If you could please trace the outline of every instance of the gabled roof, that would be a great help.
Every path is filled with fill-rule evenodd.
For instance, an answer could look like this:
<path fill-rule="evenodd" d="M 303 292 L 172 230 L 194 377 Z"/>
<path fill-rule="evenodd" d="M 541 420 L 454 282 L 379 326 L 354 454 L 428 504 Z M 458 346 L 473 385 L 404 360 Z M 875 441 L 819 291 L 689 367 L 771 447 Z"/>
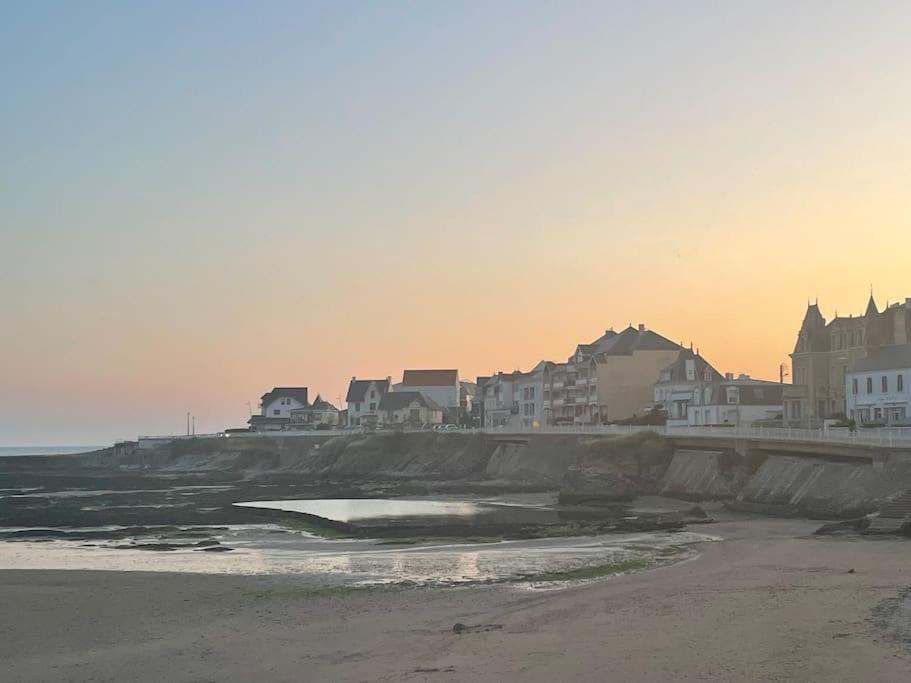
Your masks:
<path fill-rule="evenodd" d="M 777 382 L 757 380 L 728 380 L 711 384 L 711 401 L 705 405 L 762 405 L 777 406 L 782 405 L 784 385 Z M 738 404 L 727 404 L 727 390 L 730 386 L 738 389 Z"/>
<path fill-rule="evenodd" d="M 318 395 L 311 405 L 306 408 L 291 411 L 291 412 L 318 411 L 337 410 L 337 408 L 330 403 L 322 399 L 320 395 Z"/>
<path fill-rule="evenodd" d="M 605 351 L 612 345 L 613 341 L 619 335 L 612 329 L 608 329 L 601 337 L 588 344 L 581 344 L 577 345 L 576 352 L 585 355 L 590 355 Z"/>
<path fill-rule="evenodd" d="M 370 385 L 375 383 L 381 395 L 385 394 L 389 389 L 389 379 L 360 379 L 352 378 L 347 394 L 346 403 L 363 402 Z"/>
<path fill-rule="evenodd" d="M 629 326 L 610 340 L 605 350 L 595 354 L 595 358 L 602 360 L 607 356 L 630 355 L 636 351 L 678 350 L 683 349 L 680 345 L 650 330 L 640 330 Z"/>
<path fill-rule="evenodd" d="M 708 369 L 711 375 L 711 381 L 721 381 L 725 378 L 721 374 L 703 358 L 691 349 L 682 349 L 675 361 L 662 370 L 662 375 L 669 372 L 669 378 L 662 381 L 673 383 L 693 381 L 697 382 L 701 382 L 705 381 L 705 370 Z M 694 361 L 695 376 L 695 380 L 688 380 L 686 372 L 687 360 Z"/>
<path fill-rule="evenodd" d="M 441 410 L 440 406 L 431 399 L 422 393 L 417 391 L 399 391 L 397 392 L 388 392 L 382 398 L 379 404 L 379 410 L 398 410 L 406 408 L 416 401 L 425 407 L 431 410 Z"/>
<path fill-rule="evenodd" d="M 677 350 L 682 348 L 680 345 L 651 330 L 640 331 L 637 340 L 634 345 L 633 350 L 645 351 L 664 350 Z"/>
<path fill-rule="evenodd" d="M 896 369 L 911 368 L 911 344 L 900 344 L 902 345 L 887 346 L 873 352 L 867 357 L 856 361 L 850 371 L 855 372 L 864 372 Z"/>
<path fill-rule="evenodd" d="M 455 369 L 426 369 L 422 370 L 404 370 L 402 384 L 404 386 L 455 386 L 458 381 L 458 371 Z"/>
<path fill-rule="evenodd" d="M 305 405 L 309 405 L 308 398 L 308 387 L 275 387 L 269 392 L 262 395 L 261 400 L 264 406 L 279 398 L 289 397 L 295 399 Z"/>

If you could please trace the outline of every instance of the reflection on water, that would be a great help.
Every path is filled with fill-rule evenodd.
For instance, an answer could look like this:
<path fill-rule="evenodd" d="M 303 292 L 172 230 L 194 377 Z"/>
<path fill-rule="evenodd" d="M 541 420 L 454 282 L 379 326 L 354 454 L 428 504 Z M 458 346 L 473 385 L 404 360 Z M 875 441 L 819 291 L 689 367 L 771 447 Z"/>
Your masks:
<path fill-rule="evenodd" d="M 351 522 L 375 519 L 448 516 L 467 517 L 477 515 L 480 511 L 480 506 L 475 502 L 453 501 L 392 499 L 320 499 L 318 500 L 284 500 L 237 503 L 238 506 L 280 510 L 308 514 L 340 522 Z"/>
<path fill-rule="evenodd" d="M 365 540 L 328 540 L 273 525 L 241 525 L 213 531 L 213 536 L 233 552 L 211 553 L 189 548 L 166 552 L 114 549 L 114 544 L 123 542 L 29 541 L 0 543 L 0 569 L 66 569 L 193 572 L 241 574 L 297 574 L 305 584 L 314 586 L 367 585 L 409 582 L 420 584 L 444 584 L 508 580 L 546 573 L 621 562 L 632 559 L 661 557 L 668 548 L 719 539 L 689 532 L 634 534 L 579 538 L 553 538 L 509 541 L 487 544 L 466 543 L 396 547 Z M 151 537 L 133 539 L 139 544 Z"/>

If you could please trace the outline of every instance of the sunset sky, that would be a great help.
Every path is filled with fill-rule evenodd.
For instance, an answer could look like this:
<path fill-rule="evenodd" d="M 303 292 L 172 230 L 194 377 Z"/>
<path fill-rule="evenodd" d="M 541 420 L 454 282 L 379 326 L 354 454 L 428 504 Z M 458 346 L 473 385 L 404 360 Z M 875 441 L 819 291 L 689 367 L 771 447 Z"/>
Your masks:
<path fill-rule="evenodd" d="M 824 315 L 862 313 L 872 284 L 879 305 L 911 296 L 911 2 L 332 2 L 5 2 L 0 12 L 0 445 L 102 444 L 143 433 L 180 433 L 191 410 L 202 433 L 243 425 L 260 395 L 274 385 L 303 385 L 335 402 L 352 375 L 400 378 L 403 367 L 458 367 L 463 378 L 531 366 L 540 359 L 565 360 L 577 343 L 593 341 L 606 327 L 641 323 L 676 341 L 693 342 L 718 369 L 774 378 L 791 348 L 808 299 L 818 297 Z"/>

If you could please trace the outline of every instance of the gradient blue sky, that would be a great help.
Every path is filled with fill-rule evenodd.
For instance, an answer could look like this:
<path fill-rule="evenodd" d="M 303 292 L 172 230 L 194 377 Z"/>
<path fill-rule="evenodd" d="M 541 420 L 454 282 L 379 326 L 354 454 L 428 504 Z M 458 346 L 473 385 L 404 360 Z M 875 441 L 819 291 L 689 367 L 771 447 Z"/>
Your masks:
<path fill-rule="evenodd" d="M 102 443 L 142 433 L 179 431 L 190 409 L 205 432 L 243 423 L 249 402 L 274 385 L 305 385 L 335 400 L 351 376 L 399 376 L 403 367 L 459 367 L 465 377 L 561 358 L 608 327 L 641 322 L 674 339 L 694 342 L 721 369 L 772 377 L 790 349 L 808 296 L 818 296 L 825 313 L 862 311 L 871 282 L 881 300 L 910 296 L 911 200 L 911 2 L 592 2 L 302 3 L 280 2 L 7 2 L 0 5 L 0 411 L 0 444 Z"/>

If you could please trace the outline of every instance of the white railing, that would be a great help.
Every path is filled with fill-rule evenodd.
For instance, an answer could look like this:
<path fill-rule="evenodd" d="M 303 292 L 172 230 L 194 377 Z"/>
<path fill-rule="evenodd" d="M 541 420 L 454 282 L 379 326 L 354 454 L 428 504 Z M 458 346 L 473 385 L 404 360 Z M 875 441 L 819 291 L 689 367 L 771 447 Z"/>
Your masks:
<path fill-rule="evenodd" d="M 635 425 L 594 425 L 577 424 L 540 427 L 498 427 L 450 429 L 440 433 L 482 433 L 505 436 L 510 435 L 554 434 L 581 435 L 622 435 L 650 431 L 669 437 L 689 437 L 727 439 L 745 439 L 813 443 L 848 444 L 893 447 L 911 447 L 911 428 L 891 428 L 859 429 L 853 432 L 843 428 L 815 429 L 805 429 L 782 427 L 643 426 Z M 279 431 L 202 434 L 190 435 L 138 436 L 140 447 L 148 447 L 169 442 L 192 439 L 233 438 L 237 439 L 260 438 L 331 437 L 365 433 L 361 428 L 333 430 Z"/>
<path fill-rule="evenodd" d="M 147 448 L 177 441 L 197 439 L 211 439 L 230 438 L 234 439 L 259 438 L 327 437 L 342 436 L 363 433 L 363 429 L 357 428 L 352 429 L 320 430 L 279 430 L 259 432 L 222 432 L 205 434 L 185 435 L 141 435 L 137 437 L 139 448 Z"/>
<path fill-rule="evenodd" d="M 911 447 L 911 428 L 893 428 L 859 429 L 853 432 L 843 428 L 817 429 L 804 429 L 781 427 L 739 427 L 683 426 L 677 427 L 618 425 L 580 425 L 551 426 L 538 428 L 505 427 L 499 428 L 486 428 L 482 431 L 494 435 L 562 434 L 619 435 L 650 431 L 669 437 L 692 437 L 726 439 L 734 438 L 815 443 L 849 444 L 900 447 Z"/>

